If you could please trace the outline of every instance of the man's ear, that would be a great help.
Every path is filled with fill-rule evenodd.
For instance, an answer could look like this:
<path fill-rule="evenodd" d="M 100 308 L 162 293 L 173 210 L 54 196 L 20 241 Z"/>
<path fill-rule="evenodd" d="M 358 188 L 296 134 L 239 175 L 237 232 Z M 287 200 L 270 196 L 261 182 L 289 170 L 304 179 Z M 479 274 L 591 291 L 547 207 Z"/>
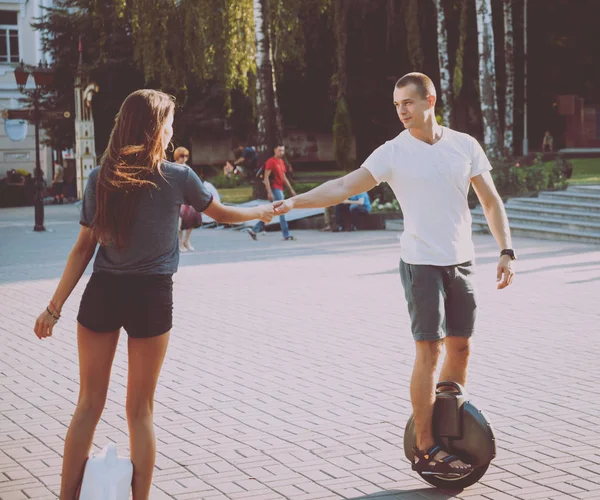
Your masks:
<path fill-rule="evenodd" d="M 429 95 L 428 98 L 428 100 L 430 108 L 435 108 L 436 100 L 437 102 L 437 97 L 434 95 Z"/>

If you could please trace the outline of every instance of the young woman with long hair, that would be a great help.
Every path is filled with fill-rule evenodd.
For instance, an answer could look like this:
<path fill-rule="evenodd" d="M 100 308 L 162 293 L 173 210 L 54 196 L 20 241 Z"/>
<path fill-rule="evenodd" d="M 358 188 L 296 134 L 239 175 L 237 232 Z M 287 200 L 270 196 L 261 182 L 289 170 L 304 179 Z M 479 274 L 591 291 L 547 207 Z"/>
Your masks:
<path fill-rule="evenodd" d="M 91 450 L 94 432 L 105 405 L 111 370 L 121 327 L 128 332 L 128 373 L 126 411 L 130 440 L 130 453 L 134 468 L 132 486 L 133 500 L 148 500 L 151 486 L 156 450 L 153 422 L 154 394 L 172 328 L 172 276 L 177 270 L 179 258 L 178 221 L 180 205 L 187 204 L 221 222 L 235 223 L 258 218 L 268 222 L 273 216 L 272 205 L 244 209 L 224 206 L 213 199 L 198 177 L 188 166 L 165 162 L 165 150 L 171 141 L 175 102 L 172 97 L 159 91 L 137 90 L 127 97 L 118 113 L 108 146 L 98 167 L 90 173 L 81 210 L 81 231 L 68 259 L 64 272 L 51 301 L 36 321 L 34 330 L 39 339 L 51 336 L 65 302 L 80 279 L 99 244 L 92 275 L 83 294 L 77 320 L 77 336 L 80 372 L 80 388 L 78 402 L 65 439 L 60 500 L 74 500 L 81 482 L 86 460 Z"/>

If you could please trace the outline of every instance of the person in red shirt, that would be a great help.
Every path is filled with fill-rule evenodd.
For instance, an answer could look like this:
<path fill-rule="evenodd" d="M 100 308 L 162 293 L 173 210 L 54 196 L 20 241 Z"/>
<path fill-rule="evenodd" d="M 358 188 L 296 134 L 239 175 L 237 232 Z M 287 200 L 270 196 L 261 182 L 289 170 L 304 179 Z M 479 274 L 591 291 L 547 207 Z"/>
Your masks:
<path fill-rule="evenodd" d="M 265 165 L 265 170 L 264 183 L 266 188 L 269 201 L 275 201 L 284 200 L 284 187 L 287 187 L 292 196 L 297 196 L 286 175 L 287 168 L 283 158 L 285 151 L 285 145 L 279 145 L 274 148 L 274 156 L 268 159 Z M 288 225 L 284 215 L 279 216 L 282 233 L 285 241 L 296 240 L 294 236 L 290 235 Z M 261 220 L 252 228 L 248 232 L 253 240 L 257 241 L 257 234 L 264 229 L 265 225 Z"/>

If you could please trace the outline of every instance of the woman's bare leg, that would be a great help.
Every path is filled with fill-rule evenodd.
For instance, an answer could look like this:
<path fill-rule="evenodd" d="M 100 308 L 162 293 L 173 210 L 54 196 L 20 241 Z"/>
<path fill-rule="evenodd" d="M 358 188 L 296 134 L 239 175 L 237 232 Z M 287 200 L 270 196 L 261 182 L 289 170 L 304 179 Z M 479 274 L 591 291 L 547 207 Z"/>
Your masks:
<path fill-rule="evenodd" d="M 130 451 L 134 469 L 133 478 L 133 500 L 148 500 L 151 486 L 156 453 L 156 445 L 153 422 L 153 412 L 154 394 L 170 336 L 170 331 L 162 335 L 148 338 L 129 338 L 128 345 L 129 359 L 127 397 L 126 407 L 130 438 Z"/>
<path fill-rule="evenodd" d="M 82 479 L 85 463 L 92 445 L 94 432 L 104 408 L 109 384 L 112 365 L 119 337 L 119 330 L 106 333 L 100 333 L 94 332 L 78 324 L 77 332 L 80 370 L 80 388 L 78 402 L 65 439 L 62 469 L 60 500 L 75 500 Z"/>

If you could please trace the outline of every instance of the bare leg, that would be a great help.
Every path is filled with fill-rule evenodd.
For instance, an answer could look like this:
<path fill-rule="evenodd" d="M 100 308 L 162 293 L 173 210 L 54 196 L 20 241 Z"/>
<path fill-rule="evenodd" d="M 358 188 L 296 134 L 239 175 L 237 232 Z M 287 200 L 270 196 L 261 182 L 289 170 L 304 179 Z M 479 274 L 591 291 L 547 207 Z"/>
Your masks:
<path fill-rule="evenodd" d="M 178 230 L 179 248 L 180 252 L 186 252 L 187 250 L 183 244 L 183 231 L 181 227 L 183 222 L 181 217 L 179 217 L 178 222 Z"/>
<path fill-rule="evenodd" d="M 156 454 L 156 442 L 153 423 L 153 412 L 154 394 L 170 336 L 170 331 L 162 335 L 148 338 L 129 338 L 128 345 L 129 359 L 127 397 L 126 410 L 130 436 L 130 444 L 131 458 L 134 468 L 132 488 L 133 494 L 133 500 L 148 500 L 151 486 Z"/>
<path fill-rule="evenodd" d="M 195 250 L 193 246 L 191 245 L 190 241 L 192 230 L 193 229 L 190 229 L 186 230 L 186 236 L 183 244 L 189 251 L 193 251 Z"/>
<path fill-rule="evenodd" d="M 65 439 L 61 483 L 60 500 L 74 500 L 82 480 L 85 462 L 89 455 L 93 440 L 94 432 L 104 408 L 109 383 L 112 364 L 119 336 L 119 330 L 108 333 L 96 333 L 78 324 L 77 330 L 80 371 L 80 391 L 77 405 Z"/>
<path fill-rule="evenodd" d="M 433 410 L 435 399 L 435 386 L 434 377 L 441 350 L 442 341 L 416 341 L 416 357 L 411 380 L 410 392 L 416 431 L 417 447 L 422 450 L 427 449 L 435 444 L 432 428 Z"/>
<path fill-rule="evenodd" d="M 446 355 L 440 376 L 440 381 L 453 381 L 458 383 L 464 387 L 466 384 L 469 358 L 470 354 L 470 338 L 456 337 L 445 337 L 444 344 L 446 351 Z"/>
<path fill-rule="evenodd" d="M 415 426 L 417 449 L 422 450 L 427 450 L 436 444 L 433 432 L 433 411 L 435 400 L 435 382 L 434 377 L 441 350 L 442 341 L 416 341 L 416 358 L 411 381 L 411 397 Z M 461 461 L 456 461 L 451 464 L 456 469 L 466 468 L 466 464 Z M 432 456 L 438 461 L 448 455 L 445 451 L 441 451 Z M 454 358 L 448 366 L 453 367 L 459 362 Z M 441 377 L 445 380 L 454 380 L 461 383 L 458 379 Z M 454 345 L 452 340 L 448 343 L 454 351 Z M 445 369 L 448 362 L 446 357 Z M 452 375 L 449 371 L 445 375 Z"/>

